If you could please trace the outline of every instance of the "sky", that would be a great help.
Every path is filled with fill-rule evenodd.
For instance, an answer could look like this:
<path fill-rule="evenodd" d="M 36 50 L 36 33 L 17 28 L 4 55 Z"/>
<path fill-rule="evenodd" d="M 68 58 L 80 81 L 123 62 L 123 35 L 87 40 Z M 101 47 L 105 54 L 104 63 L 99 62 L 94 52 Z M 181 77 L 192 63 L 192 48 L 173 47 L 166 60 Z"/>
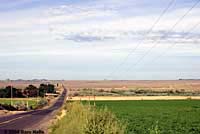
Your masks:
<path fill-rule="evenodd" d="M 162 80 L 177 79 L 181 78 L 186 79 L 200 79 L 200 73 L 200 2 L 194 6 L 199 0 L 55 0 L 0 0 L 0 79 L 54 79 L 58 80 L 62 79 L 71 80 L 98 80 L 109 79 L 124 80 Z M 156 22 L 161 14 L 167 7 L 171 3 L 169 7 L 157 23 Z M 192 6 L 193 8 L 187 13 Z"/>

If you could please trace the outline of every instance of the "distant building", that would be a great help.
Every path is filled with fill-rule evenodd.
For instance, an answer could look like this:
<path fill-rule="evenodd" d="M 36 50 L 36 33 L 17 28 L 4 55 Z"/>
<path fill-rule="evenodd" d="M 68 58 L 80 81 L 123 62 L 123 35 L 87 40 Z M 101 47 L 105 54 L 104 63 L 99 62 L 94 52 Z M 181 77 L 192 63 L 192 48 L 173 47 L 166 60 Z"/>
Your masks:
<path fill-rule="evenodd" d="M 48 97 L 58 97 L 59 94 L 55 93 L 45 93 L 45 96 Z"/>

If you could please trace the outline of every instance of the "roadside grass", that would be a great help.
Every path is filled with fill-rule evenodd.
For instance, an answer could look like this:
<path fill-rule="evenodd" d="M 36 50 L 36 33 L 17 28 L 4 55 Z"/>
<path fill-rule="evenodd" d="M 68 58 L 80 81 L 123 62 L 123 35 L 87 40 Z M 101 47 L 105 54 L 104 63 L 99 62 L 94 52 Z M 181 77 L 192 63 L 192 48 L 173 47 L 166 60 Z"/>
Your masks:
<path fill-rule="evenodd" d="M 50 133 L 53 134 L 101 134 L 124 134 L 125 132 L 125 125 L 124 125 L 118 120 L 114 114 L 107 109 L 106 108 L 102 108 L 96 109 L 97 108 L 87 104 L 85 104 L 85 105 L 80 102 L 68 102 L 65 107 L 66 109 L 67 107 L 67 112 L 65 116 L 61 119 L 57 121 L 54 125 L 50 127 Z"/>
<path fill-rule="evenodd" d="M 142 100 L 144 101 L 97 101 L 95 102 L 96 106 L 97 107 L 101 109 L 102 108 L 106 106 L 109 110 L 113 112 L 122 122 L 127 122 L 127 128 L 126 133 L 129 134 L 199 134 L 200 132 L 200 101 L 198 100 L 175 100 L 163 101 L 159 100 L 153 101 L 146 101 Z M 85 100 L 83 103 L 87 103 Z M 90 102 L 91 104 L 94 102 Z"/>

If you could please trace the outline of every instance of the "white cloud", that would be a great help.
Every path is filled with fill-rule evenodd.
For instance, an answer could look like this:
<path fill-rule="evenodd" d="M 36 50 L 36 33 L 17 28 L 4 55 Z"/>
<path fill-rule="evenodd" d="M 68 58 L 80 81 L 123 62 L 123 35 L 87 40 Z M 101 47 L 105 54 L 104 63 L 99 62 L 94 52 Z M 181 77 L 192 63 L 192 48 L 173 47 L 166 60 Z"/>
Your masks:
<path fill-rule="evenodd" d="M 157 14 L 150 15 L 132 16 L 131 13 L 128 17 L 124 17 L 124 13 L 119 13 L 119 5 L 109 6 L 111 5 L 85 5 L 81 6 L 77 5 L 64 5 L 52 8 L 46 10 L 46 9 L 42 11 L 40 17 L 36 16 L 30 17 L 25 17 L 19 20 L 19 19 L 4 21 L 0 21 L 0 29 L 5 30 L 9 29 L 9 31 L 0 33 L 4 38 L 6 35 L 11 36 L 18 36 L 27 34 L 34 35 L 47 34 L 51 33 L 56 38 L 74 40 L 72 39 L 76 37 L 80 37 L 87 40 L 92 38 L 97 41 L 101 41 L 101 39 L 121 39 L 132 39 L 137 40 L 142 38 L 152 25 L 155 21 L 158 16 Z M 160 31 L 164 32 L 170 30 L 172 26 L 178 18 L 177 16 L 181 16 L 187 9 L 180 9 L 178 10 L 174 10 L 163 17 L 158 25 L 154 28 L 155 33 L 151 33 L 150 37 L 156 34 L 157 36 Z M 180 32 L 186 31 L 193 25 L 198 22 L 200 22 L 200 18 L 197 13 L 200 10 L 196 8 L 189 16 L 185 18 L 181 24 L 176 27 L 174 32 Z M 119 3 L 119 1 L 112 1 L 115 3 Z"/>
<path fill-rule="evenodd" d="M 132 50 L 138 45 L 138 42 L 142 40 L 145 34 L 156 20 L 160 12 L 154 13 L 143 13 L 142 8 L 136 6 L 139 1 L 135 0 L 130 0 L 131 4 L 130 3 L 119 0 L 104 1 L 94 1 L 90 3 L 79 4 L 63 5 L 40 9 L 36 8 L 18 12 L 12 12 L 4 14 L 1 13 L 0 30 L 0 39 L 1 43 L 0 56 L 1 60 L 4 60 L 4 57 L 12 56 L 17 58 L 20 57 L 30 57 L 34 56 L 43 57 L 50 59 L 57 56 L 65 61 L 69 60 L 73 63 L 73 58 L 77 62 L 81 62 L 84 58 L 86 62 L 85 65 L 95 61 L 96 66 L 102 65 L 116 65 Z M 145 53 L 150 47 L 154 45 L 154 40 L 160 41 L 146 59 L 153 58 L 152 55 L 155 56 L 166 50 L 167 47 L 174 43 L 175 43 L 174 48 L 167 53 L 175 57 L 178 55 L 194 56 L 199 56 L 199 49 L 196 48 L 194 42 L 199 43 L 200 28 L 197 28 L 190 34 L 188 39 L 184 39 L 184 33 L 197 23 L 200 22 L 199 14 L 200 10 L 197 8 L 192 11 L 173 31 L 169 31 L 178 18 L 188 9 L 185 8 L 174 10 L 170 10 L 161 20 L 154 30 L 150 33 L 148 38 L 139 46 L 130 59 L 129 63 L 132 63 Z M 166 38 L 162 37 L 167 32 L 171 33 Z M 108 60 L 107 64 L 102 60 Z M 160 11 L 160 7 L 155 9 Z M 110 71 L 114 68 L 110 67 Z M 102 2 L 105 4 L 98 4 Z"/>
<path fill-rule="evenodd" d="M 109 38 L 118 39 L 131 38 L 135 38 L 141 39 L 140 37 L 144 35 L 155 21 L 158 16 L 156 15 L 151 15 L 133 16 L 129 15 L 129 17 L 123 17 L 123 14 L 118 14 L 118 12 L 114 10 L 108 10 L 108 14 L 101 8 L 94 9 L 90 7 L 84 7 L 80 8 L 75 6 L 62 6 L 57 8 L 56 7 L 56 11 L 50 20 L 49 23 L 54 34 L 61 35 L 61 37 L 68 36 L 68 37 L 62 39 L 67 39 L 76 41 L 75 37 L 80 37 L 80 40 L 86 38 L 85 40 L 88 41 L 88 38 L 94 38 L 94 42 L 96 37 L 97 41 L 102 41 L 99 39 L 105 39 Z M 187 10 L 185 9 L 178 10 L 174 10 L 173 12 L 168 13 L 168 15 L 163 18 L 155 29 L 155 33 L 157 31 L 172 32 L 174 31 L 169 31 L 175 23 L 179 17 Z M 186 31 L 193 25 L 200 21 L 200 19 L 197 14 L 192 14 L 192 16 L 186 17 L 181 24 L 176 27 L 174 32 L 180 32 Z M 198 9 L 194 9 L 194 13 L 200 10 Z M 103 19 L 98 19 L 98 17 L 103 17 Z"/>

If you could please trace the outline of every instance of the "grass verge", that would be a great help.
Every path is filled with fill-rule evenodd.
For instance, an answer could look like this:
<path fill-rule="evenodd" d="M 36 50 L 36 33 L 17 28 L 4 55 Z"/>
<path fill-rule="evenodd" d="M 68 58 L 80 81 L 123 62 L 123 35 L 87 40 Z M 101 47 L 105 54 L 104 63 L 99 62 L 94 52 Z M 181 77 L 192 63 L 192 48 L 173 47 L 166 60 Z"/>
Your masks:
<path fill-rule="evenodd" d="M 73 102 L 71 103 L 67 103 L 67 112 L 63 118 L 59 120 L 52 126 L 51 125 L 50 132 L 52 134 L 100 134 L 124 134 L 125 132 L 125 125 L 124 125 L 117 119 L 115 115 L 106 108 L 102 108 L 96 109 L 97 108 L 90 105 L 85 105 L 80 102 Z"/>

